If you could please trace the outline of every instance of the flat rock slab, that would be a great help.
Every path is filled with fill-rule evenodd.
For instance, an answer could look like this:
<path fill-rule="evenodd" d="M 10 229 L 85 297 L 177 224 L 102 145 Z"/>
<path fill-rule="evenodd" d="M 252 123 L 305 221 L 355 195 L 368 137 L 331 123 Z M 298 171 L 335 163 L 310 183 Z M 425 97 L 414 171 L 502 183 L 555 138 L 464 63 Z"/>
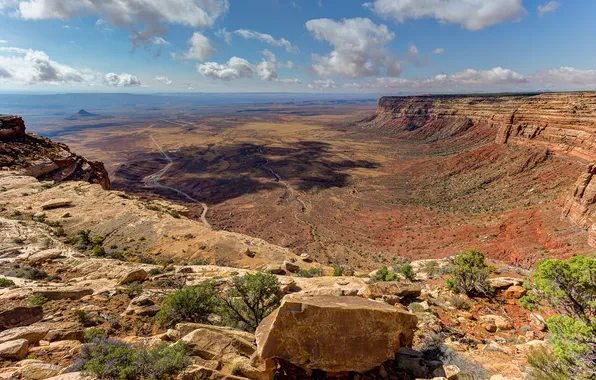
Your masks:
<path fill-rule="evenodd" d="M 62 288 L 48 289 L 38 289 L 34 291 L 34 295 L 38 296 L 42 296 L 49 300 L 53 300 L 70 299 L 76 300 L 88 295 L 92 295 L 94 293 L 93 289 L 89 288 L 67 287 Z"/>
<path fill-rule="evenodd" d="M 28 353 L 29 342 L 25 339 L 19 339 L 15 340 L 9 341 L 0 344 L 0 357 L 2 358 L 19 360 L 25 357 Z"/>
<path fill-rule="evenodd" d="M 269 359 L 280 358 L 302 368 L 323 370 L 329 372 L 343 372 L 352 371 L 362 373 L 377 367 L 385 361 L 393 359 L 398 349 L 411 344 L 417 324 L 417 316 L 399 308 L 358 297 L 318 296 L 299 294 L 285 296 L 280 307 L 265 319 L 256 330 L 257 355 L 252 362 L 264 369 Z"/>
<path fill-rule="evenodd" d="M 31 264 L 40 264 L 45 262 L 50 261 L 62 255 L 62 250 L 58 249 L 47 249 L 49 250 L 44 250 L 31 255 L 27 258 L 27 262 Z"/>
<path fill-rule="evenodd" d="M 40 206 L 42 210 L 46 210 L 64 207 L 70 206 L 72 204 L 72 200 L 68 199 L 64 199 L 58 198 L 46 202 L 42 204 Z"/>
<path fill-rule="evenodd" d="M 25 326 L 23 327 L 19 327 L 7 330 L 0 333 L 0 343 L 21 339 L 25 339 L 32 344 L 36 344 L 45 337 L 49 330 L 47 327 L 37 326 Z"/>
<path fill-rule="evenodd" d="M 43 306 L 36 306 L 34 307 L 17 307 L 4 311 L 0 313 L 0 329 L 9 329 L 11 328 L 30 325 L 43 319 Z"/>

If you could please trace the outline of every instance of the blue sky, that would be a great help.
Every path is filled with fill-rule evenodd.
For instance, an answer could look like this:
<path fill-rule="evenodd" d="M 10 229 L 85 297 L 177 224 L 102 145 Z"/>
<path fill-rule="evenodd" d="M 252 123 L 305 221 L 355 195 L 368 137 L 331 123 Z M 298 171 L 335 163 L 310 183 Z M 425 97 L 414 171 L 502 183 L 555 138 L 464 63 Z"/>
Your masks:
<path fill-rule="evenodd" d="M 69 92 L 89 91 L 112 92 L 217 92 L 262 91 L 306 92 L 310 91 L 395 93 L 491 91 L 592 90 L 596 88 L 596 49 L 593 16 L 596 12 L 595 1 L 466 0 L 368 0 L 298 0 L 103 0 L 0 0 L 0 91 Z"/>

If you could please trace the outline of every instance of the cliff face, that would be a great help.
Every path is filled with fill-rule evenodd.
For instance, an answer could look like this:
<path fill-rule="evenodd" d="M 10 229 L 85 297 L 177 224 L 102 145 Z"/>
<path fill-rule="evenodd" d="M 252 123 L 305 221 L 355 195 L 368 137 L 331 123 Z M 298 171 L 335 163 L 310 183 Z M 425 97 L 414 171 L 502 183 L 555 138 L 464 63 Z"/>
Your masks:
<path fill-rule="evenodd" d="M 593 162 L 596 158 L 596 93 L 557 93 L 553 94 L 488 95 L 453 95 L 402 97 L 384 97 L 380 99 L 376 114 L 364 121 L 363 126 L 392 134 L 405 139 L 423 140 L 429 142 L 438 141 L 449 138 L 474 138 L 475 142 L 522 145 L 530 148 L 547 149 L 550 154 L 564 154 L 579 160 L 587 165 L 586 172 L 578 180 L 564 205 L 563 216 L 589 231 L 589 244 L 596 247 L 596 166 Z"/>
<path fill-rule="evenodd" d="M 102 163 L 88 160 L 71 152 L 67 146 L 33 134 L 26 134 L 24 121 L 19 116 L 0 116 L 0 167 L 12 170 L 18 170 L 25 174 L 42 180 L 47 179 L 58 181 L 75 180 L 99 184 L 105 189 L 110 189 L 110 182 L 108 174 Z"/>

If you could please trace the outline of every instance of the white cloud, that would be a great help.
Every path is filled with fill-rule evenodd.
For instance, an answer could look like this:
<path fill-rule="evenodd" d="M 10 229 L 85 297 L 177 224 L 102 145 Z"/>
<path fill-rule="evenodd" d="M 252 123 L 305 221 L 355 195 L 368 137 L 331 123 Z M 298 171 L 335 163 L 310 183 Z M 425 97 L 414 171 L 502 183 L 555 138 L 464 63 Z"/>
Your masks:
<path fill-rule="evenodd" d="M 287 84 L 300 84 L 302 83 L 301 80 L 300 80 L 296 78 L 287 78 L 283 79 L 275 78 L 273 81 L 275 82 Z"/>
<path fill-rule="evenodd" d="M 6 40 L 0 40 L 0 44 L 5 44 L 9 42 Z"/>
<path fill-rule="evenodd" d="M 543 71 L 529 78 L 530 81 L 540 83 L 547 87 L 555 87 L 559 88 L 572 85 L 576 88 L 593 88 L 596 84 L 596 70 L 583 70 L 565 66 L 560 68 Z"/>
<path fill-rule="evenodd" d="M 173 81 L 166 77 L 162 76 L 156 76 L 154 79 L 167 85 L 169 85 L 173 83 Z"/>
<path fill-rule="evenodd" d="M 161 37 L 157 37 L 157 36 L 151 39 L 152 44 L 157 45 L 171 45 L 171 43 Z"/>
<path fill-rule="evenodd" d="M 257 39 L 267 43 L 270 45 L 278 47 L 285 47 L 287 52 L 292 52 L 296 53 L 300 50 L 296 46 L 292 45 L 289 41 L 284 38 L 276 39 L 271 35 L 254 31 L 245 29 L 235 30 L 234 33 L 241 36 L 246 39 Z"/>
<path fill-rule="evenodd" d="M 320 91 L 328 89 L 336 89 L 338 86 L 333 80 L 329 79 L 325 80 L 314 80 L 312 84 L 308 84 L 307 86 L 309 89 L 316 90 Z"/>
<path fill-rule="evenodd" d="M 227 31 L 227 29 L 226 28 L 222 28 L 215 32 L 215 34 L 216 36 L 222 38 L 228 44 L 232 43 L 231 42 L 232 37 L 232 33 Z"/>
<path fill-rule="evenodd" d="M 213 53 L 214 49 L 211 42 L 207 37 L 202 34 L 198 32 L 194 32 L 192 36 L 188 42 L 191 46 L 188 52 L 186 52 L 181 58 L 188 59 L 200 60 L 202 61 L 207 59 Z M 172 53 L 172 57 L 176 57 L 176 55 Z"/>
<path fill-rule="evenodd" d="M 399 75 L 401 71 L 400 65 L 392 56 L 385 45 L 394 39 L 395 35 L 384 25 L 376 25 L 368 18 L 355 18 L 351 19 L 344 19 L 339 22 L 329 19 L 319 19 L 311 20 L 306 23 L 306 28 L 313 34 L 316 39 L 327 42 L 334 48 L 330 53 L 322 56 L 313 53 L 314 63 L 311 68 L 318 76 L 329 77 L 337 74 L 352 78 L 378 75 L 381 68 L 385 68 L 389 76 Z"/>
<path fill-rule="evenodd" d="M 2 78 L 9 78 L 11 82 L 19 84 L 39 84 L 62 85 L 68 85 L 84 83 L 89 79 L 87 71 L 79 70 L 67 65 L 62 64 L 50 59 L 48 55 L 42 51 L 9 47 L 0 47 L 0 68 Z M 7 53 L 12 55 L 6 56 L 1 53 Z"/>
<path fill-rule="evenodd" d="M 104 76 L 104 83 L 111 87 L 126 87 L 141 86 L 141 82 L 136 76 L 126 73 L 117 74 L 113 73 L 109 73 Z"/>
<path fill-rule="evenodd" d="M 202 64 L 198 64 L 197 67 L 198 72 L 207 77 L 228 81 L 234 79 L 251 77 L 255 71 L 254 67 L 249 62 L 244 59 L 234 56 L 225 64 L 219 64 L 215 62 L 206 62 Z"/>
<path fill-rule="evenodd" d="M 488 84 L 515 84 L 527 82 L 527 78 L 520 74 L 509 69 L 505 69 L 501 67 L 495 67 L 491 69 L 483 71 L 479 71 L 472 69 L 468 69 L 451 75 L 450 79 L 458 83 L 479 85 Z"/>
<path fill-rule="evenodd" d="M 443 54 L 445 53 L 445 49 L 443 48 L 437 48 L 432 52 L 437 55 Z"/>
<path fill-rule="evenodd" d="M 509 21 L 519 21 L 527 12 L 522 4 L 522 0 L 374 0 L 373 2 L 363 4 L 376 14 L 383 17 L 392 18 L 401 23 L 409 19 L 434 18 L 444 24 L 458 24 L 471 31 L 477 31 L 491 26 Z"/>
<path fill-rule="evenodd" d="M 229 0 L 168 0 L 167 4 L 160 0 L 21 0 L 11 2 L 5 5 L 15 9 L 17 15 L 22 18 L 32 20 L 55 19 L 66 20 L 81 16 L 93 16 L 107 20 L 113 25 L 120 28 L 130 28 L 133 32 L 132 42 L 136 45 L 142 44 L 149 45 L 153 43 L 153 37 L 163 35 L 169 30 L 167 24 L 175 24 L 201 28 L 211 27 L 217 19 L 229 10 Z M 142 31 L 136 28 L 142 26 Z"/>
<path fill-rule="evenodd" d="M 539 5 L 537 9 L 538 9 L 539 15 L 542 16 L 547 13 L 555 11 L 556 9 L 560 7 L 560 3 L 556 1 L 551 1 L 544 5 Z"/>

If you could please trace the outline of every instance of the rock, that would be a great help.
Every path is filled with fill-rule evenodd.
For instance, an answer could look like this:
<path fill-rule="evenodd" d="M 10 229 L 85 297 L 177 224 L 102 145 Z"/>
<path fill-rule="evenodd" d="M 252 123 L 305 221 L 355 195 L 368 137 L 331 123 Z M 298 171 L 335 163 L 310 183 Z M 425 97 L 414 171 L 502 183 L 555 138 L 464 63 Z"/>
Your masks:
<path fill-rule="evenodd" d="M 25 126 L 24 122 L 21 117 L 17 116 L 5 115 L 0 115 L 0 140 L 4 140 L 13 139 L 25 136 Z"/>
<path fill-rule="evenodd" d="M 148 276 L 147 272 L 143 269 L 138 268 L 140 269 L 135 269 L 128 272 L 119 279 L 118 284 L 122 285 L 133 282 L 140 282 L 146 279 Z"/>
<path fill-rule="evenodd" d="M 53 199 L 42 204 L 41 203 L 41 208 L 42 210 L 46 210 L 64 207 L 69 206 L 72 204 L 72 200 L 64 198 L 56 198 L 58 199 Z"/>
<path fill-rule="evenodd" d="M 187 343 L 194 354 L 208 360 L 212 360 L 215 358 L 220 358 L 227 354 L 231 354 L 249 357 L 255 352 L 256 348 L 253 343 L 237 336 L 231 335 L 227 335 L 221 332 L 199 328 L 182 337 L 180 341 Z"/>
<path fill-rule="evenodd" d="M 36 253 L 32 255 L 27 258 L 27 262 L 30 264 L 35 265 L 50 261 L 62 255 L 62 250 L 58 249 L 47 249 L 49 250 L 44 250 Z"/>
<path fill-rule="evenodd" d="M 542 331 L 546 331 L 548 327 L 545 319 L 541 316 L 537 314 L 531 312 L 530 317 L 532 326 L 536 327 L 538 330 Z"/>
<path fill-rule="evenodd" d="M 497 290 L 506 289 L 512 286 L 519 286 L 523 284 L 523 280 L 515 278 L 509 277 L 499 277 L 495 278 L 490 278 L 489 281 L 491 286 Z"/>
<path fill-rule="evenodd" d="M 247 247 L 244 253 L 247 257 L 253 258 L 255 257 L 255 253 L 251 251 L 249 247 Z"/>
<path fill-rule="evenodd" d="M 443 365 L 443 366 L 437 369 L 433 372 L 433 375 L 437 377 L 441 377 L 445 378 L 449 380 L 453 380 L 457 379 L 461 371 L 460 370 L 456 365 Z"/>
<path fill-rule="evenodd" d="M 254 344 L 255 340 L 255 335 L 244 331 L 231 328 L 227 327 L 208 325 L 197 323 L 180 323 L 176 325 L 176 331 L 178 331 L 180 336 L 184 336 L 198 329 L 202 329 L 214 331 L 225 335 L 238 337 L 250 342 Z"/>
<path fill-rule="evenodd" d="M 504 331 L 513 329 L 513 326 L 509 320 L 504 317 L 496 315 L 486 315 L 480 317 L 479 320 L 482 323 L 489 323 L 492 321 L 496 327 L 500 330 Z"/>
<path fill-rule="evenodd" d="M 156 305 L 152 305 L 150 306 L 142 306 L 135 310 L 135 314 L 139 316 L 147 316 L 151 317 L 156 315 L 160 310 L 160 306 Z"/>
<path fill-rule="evenodd" d="M 482 322 L 481 325 L 486 331 L 493 333 L 497 331 L 498 330 L 496 325 L 494 321 L 492 320 L 489 320 Z"/>
<path fill-rule="evenodd" d="M 93 289 L 89 288 L 71 287 L 64 287 L 60 288 L 44 290 L 39 289 L 34 291 L 34 295 L 44 297 L 49 300 L 57 300 L 68 299 L 77 300 L 89 295 L 93 295 Z"/>
<path fill-rule="evenodd" d="M 269 264 L 265 267 L 264 271 L 267 273 L 281 275 L 285 274 L 285 272 L 283 268 L 282 268 L 278 265 L 273 264 Z"/>
<path fill-rule="evenodd" d="M 285 261 L 283 265 L 286 270 L 293 273 L 297 272 L 300 270 L 300 266 L 294 263 L 289 261 Z"/>
<path fill-rule="evenodd" d="M 415 298 L 421 296 L 421 289 L 420 285 L 416 284 L 406 284 L 398 282 L 391 281 L 389 282 L 379 282 L 369 285 L 370 293 L 371 291 L 371 298 L 382 298 L 383 295 L 391 295 L 401 297 Z"/>
<path fill-rule="evenodd" d="M 7 330 L 0 333 L 0 343 L 21 339 L 25 339 L 32 344 L 36 344 L 45 337 L 49 330 L 47 327 L 39 326 L 25 326 L 23 327 L 19 327 Z"/>
<path fill-rule="evenodd" d="M 299 294 L 291 294 L 284 297 L 281 306 L 265 319 L 257 328 L 256 335 L 258 350 L 252 364 L 263 365 L 265 361 L 274 358 L 280 358 L 302 368 L 323 370 L 329 372 L 341 372 L 345 371 L 366 372 L 395 357 L 395 352 L 401 347 L 411 344 L 417 322 L 415 315 L 384 303 L 376 302 L 358 297 L 314 296 Z"/>
<path fill-rule="evenodd" d="M 80 329 L 58 329 L 56 330 L 50 330 L 45 337 L 44 340 L 51 342 L 61 341 L 68 340 L 76 340 L 84 343 L 85 336 L 85 332 Z"/>
<path fill-rule="evenodd" d="M 9 329 L 11 328 L 30 325 L 43 319 L 43 306 L 26 307 L 22 307 L 18 306 L 0 313 L 0 329 Z"/>
<path fill-rule="evenodd" d="M 312 262 L 312 259 L 311 255 L 310 255 L 306 253 L 301 253 L 303 254 L 300 254 L 301 259 L 306 262 Z"/>
<path fill-rule="evenodd" d="M 19 360 L 24 358 L 28 353 L 29 341 L 25 339 L 18 339 L 5 342 L 0 344 L 0 357 L 7 359 L 14 359 Z"/>
<path fill-rule="evenodd" d="M 54 377 L 48 378 L 45 380 L 95 380 L 96 378 L 92 376 L 84 374 L 83 372 L 70 372 L 72 373 L 67 373 L 59 375 Z"/>
<path fill-rule="evenodd" d="M 181 267 L 176 270 L 176 273 L 186 274 L 193 273 L 193 268 L 191 267 Z"/>
<path fill-rule="evenodd" d="M 21 368 L 14 373 L 13 376 L 18 379 L 37 380 L 42 380 L 50 378 L 58 375 L 62 369 L 60 366 L 35 360 L 26 360 L 22 362 L 19 362 L 19 365 L 24 362 L 28 362 L 23 364 Z"/>
<path fill-rule="evenodd" d="M 510 299 L 519 299 L 525 295 L 527 294 L 527 289 L 521 286 L 513 285 L 515 286 L 510 286 L 504 293 L 505 298 Z"/>
<path fill-rule="evenodd" d="M 178 375 L 178 380 L 195 380 L 199 379 L 212 380 L 247 380 L 243 377 L 239 377 L 232 375 L 225 374 L 216 370 L 197 365 L 186 367 L 186 369 Z"/>
<path fill-rule="evenodd" d="M 170 341 L 175 342 L 179 340 L 181 336 L 180 335 L 179 331 L 178 331 L 174 329 L 168 329 L 166 333 L 167 336 Z"/>
<path fill-rule="evenodd" d="M 141 295 L 137 297 L 132 299 L 130 303 L 131 305 L 140 306 L 151 306 L 155 304 L 148 296 L 144 295 Z"/>

